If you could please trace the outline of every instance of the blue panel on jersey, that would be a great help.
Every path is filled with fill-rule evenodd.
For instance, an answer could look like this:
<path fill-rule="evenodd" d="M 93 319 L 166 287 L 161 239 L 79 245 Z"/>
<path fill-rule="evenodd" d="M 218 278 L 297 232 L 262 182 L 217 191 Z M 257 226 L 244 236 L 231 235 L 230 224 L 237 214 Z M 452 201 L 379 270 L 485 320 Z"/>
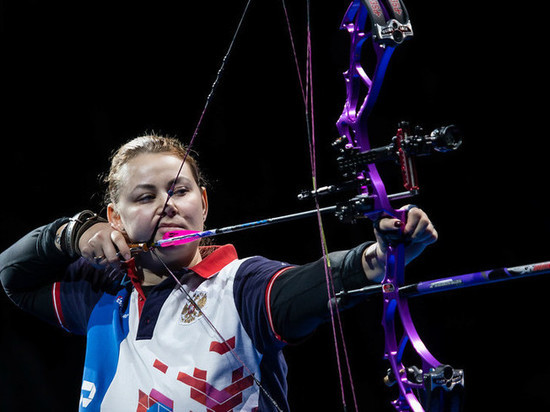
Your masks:
<path fill-rule="evenodd" d="M 129 306 L 126 301 L 129 297 L 127 290 L 122 290 L 115 295 L 104 294 L 93 310 L 88 323 L 86 359 L 84 368 L 83 381 L 79 410 L 83 412 L 94 411 L 99 411 L 103 399 L 116 372 L 118 361 L 120 344 L 128 334 L 129 328 L 128 318 Z"/>

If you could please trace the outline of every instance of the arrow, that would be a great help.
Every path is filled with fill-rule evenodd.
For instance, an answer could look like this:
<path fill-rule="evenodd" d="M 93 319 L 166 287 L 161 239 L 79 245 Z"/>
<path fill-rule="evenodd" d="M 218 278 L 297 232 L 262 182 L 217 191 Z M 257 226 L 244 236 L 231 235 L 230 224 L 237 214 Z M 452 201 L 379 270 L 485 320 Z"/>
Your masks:
<path fill-rule="evenodd" d="M 151 244 L 143 243 L 134 243 L 129 245 L 131 250 L 132 254 L 143 252 L 147 252 L 154 248 L 175 246 L 185 244 L 203 238 L 240 231 L 263 226 L 295 220 L 316 215 L 318 213 L 334 212 L 338 206 L 329 206 L 323 208 L 310 210 L 291 214 L 234 225 L 221 228 L 203 231 L 182 230 L 170 231 L 165 233 L 162 239 Z"/>

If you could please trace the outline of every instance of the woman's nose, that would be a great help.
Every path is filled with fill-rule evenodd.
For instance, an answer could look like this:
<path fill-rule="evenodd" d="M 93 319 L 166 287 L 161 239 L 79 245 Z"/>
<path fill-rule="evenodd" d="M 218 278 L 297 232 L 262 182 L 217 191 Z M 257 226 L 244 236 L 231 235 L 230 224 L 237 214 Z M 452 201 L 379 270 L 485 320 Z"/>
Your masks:
<path fill-rule="evenodd" d="M 174 201 L 172 197 L 168 195 L 169 196 L 167 200 L 166 201 L 164 209 L 164 215 L 171 217 L 175 216 L 178 212 L 177 208 Z"/>

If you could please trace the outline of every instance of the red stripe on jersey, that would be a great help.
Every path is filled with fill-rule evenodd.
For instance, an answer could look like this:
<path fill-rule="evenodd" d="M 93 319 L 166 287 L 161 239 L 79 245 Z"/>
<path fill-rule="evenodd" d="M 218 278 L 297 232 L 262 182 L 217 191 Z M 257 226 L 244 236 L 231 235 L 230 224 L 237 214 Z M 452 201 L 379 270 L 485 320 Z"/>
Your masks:
<path fill-rule="evenodd" d="M 57 320 L 60 326 L 64 329 L 68 331 L 68 329 L 65 324 L 64 316 L 62 311 L 60 294 L 61 286 L 60 282 L 55 282 L 52 287 L 52 299 L 53 305 Z"/>
<path fill-rule="evenodd" d="M 292 267 L 286 267 L 273 275 L 268 284 L 266 289 L 265 298 L 265 303 L 267 311 L 268 319 L 270 327 L 272 331 L 278 340 L 285 342 L 283 338 L 278 334 L 274 327 L 271 310 L 271 305 L 270 300 L 272 288 L 274 282 L 279 276 Z"/>
<path fill-rule="evenodd" d="M 210 345 L 209 351 L 218 353 L 218 354 L 222 355 L 228 352 L 232 349 L 235 349 L 235 344 L 236 340 L 235 337 L 234 337 L 222 342 L 213 341 Z"/>
<path fill-rule="evenodd" d="M 168 365 L 164 364 L 164 363 L 157 359 L 155 359 L 153 366 L 157 369 L 161 371 L 162 373 L 166 374 L 166 373 L 168 369 Z"/>

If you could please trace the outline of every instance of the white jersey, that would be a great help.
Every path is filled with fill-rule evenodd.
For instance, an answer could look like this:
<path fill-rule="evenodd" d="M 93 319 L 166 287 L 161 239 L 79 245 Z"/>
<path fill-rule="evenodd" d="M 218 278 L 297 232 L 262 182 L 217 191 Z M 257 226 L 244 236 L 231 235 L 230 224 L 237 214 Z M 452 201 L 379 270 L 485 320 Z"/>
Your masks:
<path fill-rule="evenodd" d="M 79 411 L 183 411 L 187 412 L 226 411 L 286 410 L 286 365 L 280 351 L 284 344 L 272 329 L 269 313 L 269 291 L 274 278 L 291 266 L 259 257 L 238 260 L 233 246 L 227 245 L 217 249 L 196 266 L 180 273 L 184 291 L 171 279 L 167 279 L 150 291 L 146 299 L 139 283 L 122 289 L 115 295 L 104 293 L 97 302 L 87 302 L 85 293 L 80 286 L 63 283 L 58 287 L 60 319 L 68 330 L 83 328 L 78 324 L 85 317 L 80 312 L 90 313 L 86 325 L 88 339 Z"/>

